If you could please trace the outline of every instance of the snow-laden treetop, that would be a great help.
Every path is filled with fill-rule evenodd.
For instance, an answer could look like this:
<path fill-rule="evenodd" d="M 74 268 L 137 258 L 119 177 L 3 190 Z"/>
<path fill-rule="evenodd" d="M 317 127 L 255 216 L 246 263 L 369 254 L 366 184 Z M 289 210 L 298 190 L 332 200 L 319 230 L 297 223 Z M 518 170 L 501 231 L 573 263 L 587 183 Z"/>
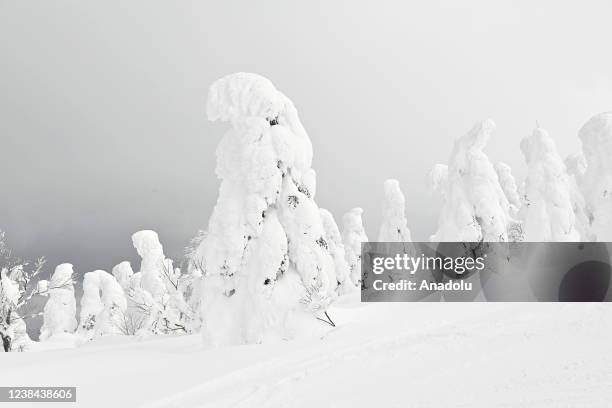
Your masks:
<path fill-rule="evenodd" d="M 579 137 L 583 144 L 583 151 L 588 163 L 592 162 L 594 157 L 600 158 L 604 156 L 599 162 L 607 164 L 612 169 L 612 162 L 610 159 L 612 152 L 612 112 L 604 112 L 593 117 L 579 130 Z"/>
<path fill-rule="evenodd" d="M 73 269 L 73 265 L 69 263 L 64 263 L 57 266 L 52 276 L 50 281 L 51 287 L 60 287 L 68 283 L 72 283 L 72 277 L 74 273 Z"/>
<path fill-rule="evenodd" d="M 250 117 L 254 117 L 266 119 L 273 119 L 285 110 L 287 99 L 281 92 L 277 91 L 271 81 L 257 74 L 241 72 L 228 75 L 214 82 L 209 89 L 207 107 L 207 114 L 210 121 L 220 120 L 225 121 L 234 121 Z"/>
<path fill-rule="evenodd" d="M 149 230 L 143 230 L 137 232 L 132 235 L 133 244 L 139 255 L 143 258 L 153 256 L 159 256 L 163 257 L 163 248 L 160 242 L 158 235 L 155 231 Z"/>

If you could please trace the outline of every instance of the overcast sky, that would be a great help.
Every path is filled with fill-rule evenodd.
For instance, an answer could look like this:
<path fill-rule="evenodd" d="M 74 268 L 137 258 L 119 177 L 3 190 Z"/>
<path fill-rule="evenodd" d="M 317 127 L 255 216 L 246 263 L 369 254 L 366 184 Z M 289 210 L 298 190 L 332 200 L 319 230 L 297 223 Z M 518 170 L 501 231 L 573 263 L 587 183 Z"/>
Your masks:
<path fill-rule="evenodd" d="M 377 236 L 383 181 L 391 176 L 399 179 L 408 201 L 407 213 L 414 238 L 424 240 L 435 231 L 439 202 L 428 192 L 427 175 L 434 163 L 447 161 L 454 138 L 466 132 L 476 120 L 492 117 L 499 127 L 486 150 L 493 161 L 506 160 L 520 178 L 525 172 L 518 142 L 539 122 L 556 140 L 563 156 L 580 148 L 576 130 L 593 114 L 612 109 L 612 4 L 609 0 L 572 2 L 546 1 L 314 1 L 17 1 L 0 0 L 0 228 L 7 230 L 13 247 L 25 256 L 46 255 L 52 268 L 59 262 L 73 262 L 79 274 L 96 269 L 106 269 L 123 260 L 138 260 L 130 240 L 131 233 L 144 228 L 157 230 L 169 256 L 177 257 L 198 229 L 205 228 L 216 199 L 219 183 L 214 174 L 214 149 L 228 126 L 208 123 L 205 116 L 206 88 L 218 77 L 240 70 L 263 74 L 294 101 L 313 143 L 319 205 L 331 210 L 338 220 L 350 207 L 363 206 L 366 226 L 371 237 Z"/>

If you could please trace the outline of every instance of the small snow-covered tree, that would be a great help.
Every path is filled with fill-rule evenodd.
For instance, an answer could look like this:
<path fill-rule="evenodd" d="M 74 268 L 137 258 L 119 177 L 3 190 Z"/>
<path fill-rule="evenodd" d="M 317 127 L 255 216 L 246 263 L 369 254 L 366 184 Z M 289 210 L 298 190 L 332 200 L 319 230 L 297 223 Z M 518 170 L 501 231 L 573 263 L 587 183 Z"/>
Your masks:
<path fill-rule="evenodd" d="M 582 142 L 582 148 L 586 162 L 586 168 L 580 184 L 586 204 L 586 208 L 590 223 L 590 234 L 593 240 L 604 242 L 612 242 L 612 112 L 604 112 L 593 117 L 579 130 L 579 137 Z"/>
<path fill-rule="evenodd" d="M 112 270 L 112 274 L 118 282 L 126 292 L 129 290 L 131 280 L 134 272 L 129 261 L 124 261 L 114 266 Z"/>
<path fill-rule="evenodd" d="M 42 313 L 34 310 L 31 301 L 37 293 L 36 278 L 41 272 L 45 261 L 43 257 L 32 263 L 14 255 L 7 243 L 5 231 L 0 231 L 0 345 L 5 352 L 14 351 L 23 351 L 27 349 L 31 341 L 27 333 L 26 320 Z"/>
<path fill-rule="evenodd" d="M 46 289 L 43 294 L 48 296 L 43 313 L 44 320 L 40 332 L 40 341 L 44 341 L 57 334 L 72 333 L 77 329 L 76 310 L 76 303 L 73 278 L 74 273 L 72 264 L 66 263 L 57 266 L 50 280 L 41 285 Z"/>
<path fill-rule="evenodd" d="M 500 185 L 496 171 L 483 150 L 495 126 L 493 120 L 486 120 L 477 124 L 465 135 L 456 140 L 448 166 L 438 165 L 432 173 L 434 188 L 441 193 L 443 200 L 442 208 L 440 213 L 437 232 L 431 237 L 432 241 L 444 242 L 461 241 L 474 242 L 485 241 L 489 242 L 508 241 L 508 231 L 514 224 L 510 214 L 510 205 Z"/>
<path fill-rule="evenodd" d="M 544 129 L 537 127 L 532 134 L 521 141 L 521 148 L 526 160 L 528 168 L 528 173 L 525 185 L 525 203 L 521 210 L 521 218 L 524 222 L 525 240 L 534 242 L 543 241 L 579 241 L 580 237 L 575 227 L 575 217 L 570 194 L 570 183 L 565 166 L 557 151 L 554 141 Z"/>
<path fill-rule="evenodd" d="M 405 212 L 406 203 L 404 194 L 401 192 L 399 181 L 394 179 L 389 179 L 384 182 L 384 198 L 382 204 L 382 223 L 378 237 L 378 241 L 383 242 L 407 242 L 411 241 L 411 235 L 407 223 Z"/>
<path fill-rule="evenodd" d="M 495 167 L 498 176 L 499 182 L 505 195 L 508 200 L 511 207 L 511 215 L 516 216 L 521 206 L 521 202 L 516 181 L 512 173 L 511 167 L 505 163 L 501 162 L 498 162 Z"/>
<path fill-rule="evenodd" d="M 364 228 L 362 219 L 363 209 L 358 207 L 350 210 L 344 214 L 343 219 L 342 237 L 345 249 L 347 263 L 349 264 L 350 276 L 352 283 L 359 287 L 361 280 L 361 244 L 369 241 Z"/>
<path fill-rule="evenodd" d="M 207 109 L 209 120 L 230 122 L 231 127 L 218 146 L 216 172 L 221 181 L 218 200 L 208 224 L 207 233 L 193 255 L 205 268 L 202 290 L 205 337 L 215 343 L 228 342 L 260 342 L 271 331 L 282 332 L 290 322 L 290 315 L 300 310 L 300 300 L 306 288 L 316 284 L 323 293 L 333 293 L 337 284 L 333 259 L 328 250 L 319 209 L 314 199 L 316 191 L 315 174 L 312 168 L 312 145 L 292 102 L 268 80 L 256 74 L 236 73 L 220 79 L 210 86 Z"/>
<path fill-rule="evenodd" d="M 353 292 L 356 288 L 351 279 L 350 272 L 350 268 L 347 262 L 345 249 L 339 229 L 332 214 L 328 210 L 321 208 L 320 210 L 324 231 L 325 231 L 324 238 L 327 244 L 329 253 L 330 253 L 334 261 L 335 269 L 335 274 L 338 285 L 337 289 L 339 294 L 344 294 Z"/>
<path fill-rule="evenodd" d="M 569 177 L 570 189 L 570 197 L 575 217 L 575 225 L 576 229 L 580 235 L 582 241 L 594 241 L 591 231 L 589 217 L 587 213 L 586 203 L 580 188 L 587 167 L 586 160 L 582 152 L 569 155 L 564 162 Z"/>
<path fill-rule="evenodd" d="M 180 269 L 173 267 L 173 261 L 165 257 L 158 235 L 155 231 L 143 230 L 133 234 L 132 238 L 133 244 L 142 259 L 138 280 L 140 287 L 145 293 L 136 289 L 129 293 L 136 297 L 130 301 L 139 308 L 144 310 L 148 309 L 150 332 L 154 334 L 160 333 L 185 332 L 191 332 L 189 321 L 193 318 L 193 314 L 184 298 L 181 285 L 182 277 Z"/>
<path fill-rule="evenodd" d="M 517 185 L 510 166 L 502 162 L 498 162 L 495 167 L 501 187 L 509 203 L 509 213 L 511 218 L 508 222 L 508 226 L 507 230 L 508 234 L 508 240 L 512 242 L 517 242 L 524 241 L 525 239 L 522 222 L 520 221 L 519 214 L 522 204 L 521 197 Z"/>
<path fill-rule="evenodd" d="M 154 231 L 148 230 L 144 230 L 136 232 L 132 236 L 133 244 L 142 260 L 140 269 L 141 277 L 140 279 L 141 287 L 149 292 L 155 300 L 160 301 L 168 293 L 165 275 L 167 271 L 173 271 L 172 261 L 165 258 L 162 245 L 159 240 L 158 234 Z"/>
<path fill-rule="evenodd" d="M 120 329 L 127 306 L 127 302 L 122 287 L 112 275 L 102 270 L 98 270 L 84 274 L 83 282 L 83 294 L 80 303 L 81 306 L 79 327 L 77 331 L 84 339 L 90 340 L 98 336 L 113 334 L 123 334 Z"/>

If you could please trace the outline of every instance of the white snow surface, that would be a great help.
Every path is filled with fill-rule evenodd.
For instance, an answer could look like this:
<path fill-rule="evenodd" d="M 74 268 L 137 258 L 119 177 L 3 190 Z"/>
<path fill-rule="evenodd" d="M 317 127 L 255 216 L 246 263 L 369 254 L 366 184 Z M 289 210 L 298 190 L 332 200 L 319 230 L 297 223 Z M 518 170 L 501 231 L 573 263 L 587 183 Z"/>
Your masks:
<path fill-rule="evenodd" d="M 522 406 L 553 407 L 568 406 L 609 407 L 612 378 L 612 356 L 608 351 L 612 338 L 612 305 L 603 303 L 571 304 L 549 303 L 417 303 L 359 304 L 354 297 L 343 297 L 329 310 L 337 324 L 336 329 L 322 324 L 294 341 L 204 349 L 199 335 L 172 337 L 158 336 L 145 340 L 123 337 L 106 337 L 75 349 L 57 349 L 40 353 L 7 353 L 2 358 L 3 372 L 12 374 L 1 377 L 4 386 L 45 385 L 78 386 L 77 404 L 64 404 L 68 407 L 184 408 L 197 407 L 348 407 L 515 407 Z"/>

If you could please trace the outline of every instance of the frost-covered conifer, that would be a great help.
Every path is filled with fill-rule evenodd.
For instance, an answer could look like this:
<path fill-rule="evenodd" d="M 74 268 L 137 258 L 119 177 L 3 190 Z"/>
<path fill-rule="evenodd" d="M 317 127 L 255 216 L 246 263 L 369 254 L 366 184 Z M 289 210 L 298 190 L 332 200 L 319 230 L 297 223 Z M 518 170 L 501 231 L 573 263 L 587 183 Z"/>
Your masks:
<path fill-rule="evenodd" d="M 477 124 L 465 135 L 456 140 L 447 169 L 442 165 L 438 165 L 431 174 L 435 189 L 441 192 L 443 203 L 439 218 L 437 233 L 431 237 L 431 241 L 463 241 L 472 242 L 485 241 L 489 242 L 508 241 L 508 230 L 514 225 L 510 215 L 510 205 L 500 185 L 496 171 L 483 150 L 495 126 L 493 120 L 486 120 Z"/>
<path fill-rule="evenodd" d="M 537 127 L 532 134 L 521 141 L 521 147 L 528 166 L 528 173 L 525 185 L 525 203 L 521 210 L 521 218 L 524 223 L 525 240 L 534 242 L 545 241 L 579 241 L 580 237 L 575 227 L 575 217 L 570 194 L 570 183 L 565 166 L 557 151 L 554 141 L 544 129 Z"/>
<path fill-rule="evenodd" d="M 49 282 L 45 285 L 46 289 L 45 293 L 49 298 L 45 305 L 43 313 L 44 321 L 40 331 L 40 340 L 43 342 L 54 335 L 65 333 L 73 333 L 77 327 L 76 312 L 76 301 L 74 292 L 73 279 L 74 272 L 72 264 L 65 263 L 57 266 Z"/>
<path fill-rule="evenodd" d="M 354 285 L 359 286 L 361 279 L 361 246 L 362 242 L 367 242 L 368 238 L 364 229 L 362 219 L 363 209 L 358 207 L 352 209 L 343 215 L 343 220 L 342 237 L 345 249 L 347 263 L 349 264 L 350 278 Z"/>
<path fill-rule="evenodd" d="M 202 288 L 205 336 L 215 342 L 257 342 L 263 339 L 268 328 L 279 328 L 287 322 L 288 313 L 297 308 L 305 287 L 319 284 L 322 292 L 333 293 L 336 286 L 335 267 L 327 244 L 319 210 L 315 200 L 315 174 L 312 168 L 312 145 L 292 102 L 266 79 L 255 74 L 235 73 L 218 80 L 210 87 L 207 110 L 209 120 L 230 122 L 231 127 L 218 146 L 216 172 L 221 182 L 217 203 L 210 219 L 206 235 L 193 255 L 206 269 Z"/>
<path fill-rule="evenodd" d="M 406 206 L 405 197 L 400 188 L 399 182 L 394 179 L 389 179 L 384 182 L 384 197 L 382 205 L 382 223 L 378 237 L 378 241 L 383 242 L 407 242 L 411 241 L 411 236 L 410 231 L 407 225 L 407 220 L 405 214 L 405 208 Z"/>
<path fill-rule="evenodd" d="M 582 142 L 582 148 L 586 161 L 586 170 L 580 184 L 586 203 L 587 212 L 590 220 L 590 229 L 592 238 L 597 241 L 604 242 L 612 242 L 612 112 L 606 112 L 597 115 L 590 119 L 579 131 L 579 137 Z"/>
<path fill-rule="evenodd" d="M 83 282 L 83 295 L 80 302 L 81 307 L 79 327 L 77 332 L 86 339 L 91 339 L 97 336 L 109 334 L 122 334 L 121 328 L 127 306 L 127 302 L 122 287 L 112 275 L 102 270 L 98 270 L 84 274 Z"/>

